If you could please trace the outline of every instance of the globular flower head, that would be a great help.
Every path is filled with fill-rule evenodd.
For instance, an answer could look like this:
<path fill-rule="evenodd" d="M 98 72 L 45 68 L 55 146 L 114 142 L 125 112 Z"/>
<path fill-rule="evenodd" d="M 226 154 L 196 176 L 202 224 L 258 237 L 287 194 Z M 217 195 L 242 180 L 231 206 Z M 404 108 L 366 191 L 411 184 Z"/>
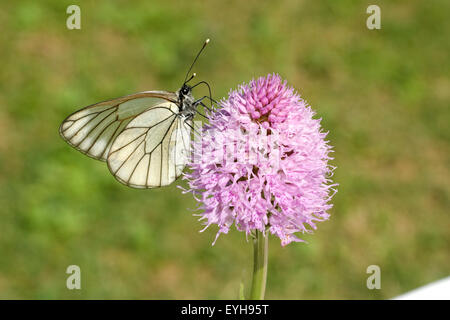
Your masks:
<path fill-rule="evenodd" d="M 332 206 L 329 202 L 334 190 L 330 179 L 333 168 L 328 165 L 329 155 L 331 148 L 325 139 L 327 133 L 322 131 L 319 119 L 313 119 L 314 113 L 304 100 L 277 75 L 269 75 L 240 86 L 237 90 L 230 92 L 228 98 L 220 102 L 220 108 L 209 115 L 209 124 L 203 127 L 202 135 L 193 142 L 194 157 L 190 165 L 191 172 L 184 175 L 189 184 L 189 190 L 200 203 L 199 207 L 202 211 L 200 220 L 204 220 L 206 227 L 216 223 L 219 227 L 217 235 L 227 233 L 233 224 L 240 230 L 249 234 L 256 230 L 270 233 L 279 237 L 283 245 L 296 241 L 303 241 L 294 234 L 298 232 L 305 233 L 317 228 L 315 222 L 326 220 L 330 216 L 327 212 Z"/>

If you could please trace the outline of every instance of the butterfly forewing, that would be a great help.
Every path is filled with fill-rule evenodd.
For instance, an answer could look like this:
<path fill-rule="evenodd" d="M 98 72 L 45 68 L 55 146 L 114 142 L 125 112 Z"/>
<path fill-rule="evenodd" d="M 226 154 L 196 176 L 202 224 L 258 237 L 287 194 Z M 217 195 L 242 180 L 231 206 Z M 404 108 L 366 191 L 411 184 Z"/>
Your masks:
<path fill-rule="evenodd" d="M 112 144 L 115 139 L 124 129 L 136 115 L 140 114 L 144 111 L 164 102 L 170 101 L 175 102 L 177 97 L 174 93 L 162 91 L 146 91 L 111 100 L 106 101 L 95 104 L 82 109 L 72 114 L 64 120 L 60 127 L 60 134 L 66 142 L 81 152 L 89 156 L 99 160 L 106 161 Z"/>

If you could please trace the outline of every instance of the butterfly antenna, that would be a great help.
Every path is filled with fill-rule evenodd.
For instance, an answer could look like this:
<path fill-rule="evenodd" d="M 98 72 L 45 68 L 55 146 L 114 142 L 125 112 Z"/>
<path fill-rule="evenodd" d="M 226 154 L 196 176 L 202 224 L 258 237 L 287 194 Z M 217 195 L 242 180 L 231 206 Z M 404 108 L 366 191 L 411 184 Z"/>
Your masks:
<path fill-rule="evenodd" d="M 195 58 L 188 71 L 184 80 L 184 84 L 191 80 L 193 78 L 191 77 L 188 81 L 187 79 L 195 63 L 202 52 L 206 46 L 210 41 L 209 37 L 204 43 L 202 47 Z"/>
<path fill-rule="evenodd" d="M 187 83 L 191 81 L 196 75 L 196 73 L 194 73 L 190 76 L 192 77 L 188 77 L 190 78 L 184 82 Z"/>

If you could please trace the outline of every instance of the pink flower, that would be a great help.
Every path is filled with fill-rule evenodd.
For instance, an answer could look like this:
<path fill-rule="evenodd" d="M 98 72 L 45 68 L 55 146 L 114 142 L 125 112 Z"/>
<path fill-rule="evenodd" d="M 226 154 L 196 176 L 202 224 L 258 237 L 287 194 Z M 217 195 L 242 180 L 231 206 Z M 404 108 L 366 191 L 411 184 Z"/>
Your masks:
<path fill-rule="evenodd" d="M 325 138 L 328 133 L 322 131 L 319 119 L 313 119 L 314 113 L 304 100 L 277 75 L 268 75 L 230 92 L 228 99 L 221 102 L 219 109 L 209 115 L 209 125 L 204 126 L 201 136 L 193 142 L 194 156 L 190 166 L 191 172 L 185 175 L 189 185 L 189 190 L 200 203 L 200 219 L 205 221 L 206 228 L 214 223 L 220 226 L 216 238 L 222 233 L 227 233 L 233 224 L 239 230 L 249 234 L 256 230 L 270 233 L 279 237 L 283 246 L 293 241 L 304 241 L 293 235 L 298 232 L 304 233 L 316 228 L 316 221 L 326 220 L 330 215 L 326 212 L 333 206 L 328 203 L 336 191 L 330 179 L 334 168 L 328 165 L 329 155 L 331 148 Z"/>

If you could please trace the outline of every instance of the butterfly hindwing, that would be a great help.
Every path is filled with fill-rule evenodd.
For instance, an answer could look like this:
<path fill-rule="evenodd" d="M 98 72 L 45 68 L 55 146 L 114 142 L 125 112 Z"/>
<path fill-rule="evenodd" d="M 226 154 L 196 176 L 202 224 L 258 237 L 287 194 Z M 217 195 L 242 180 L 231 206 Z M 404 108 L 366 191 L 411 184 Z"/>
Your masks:
<path fill-rule="evenodd" d="M 179 177 L 187 161 L 187 156 L 190 146 L 190 128 L 185 122 L 185 118 L 178 114 L 179 108 L 175 103 L 165 102 L 159 104 L 135 117 L 117 137 L 113 143 L 107 160 L 109 169 L 115 178 L 122 183 L 135 188 L 153 188 L 168 185 Z"/>

